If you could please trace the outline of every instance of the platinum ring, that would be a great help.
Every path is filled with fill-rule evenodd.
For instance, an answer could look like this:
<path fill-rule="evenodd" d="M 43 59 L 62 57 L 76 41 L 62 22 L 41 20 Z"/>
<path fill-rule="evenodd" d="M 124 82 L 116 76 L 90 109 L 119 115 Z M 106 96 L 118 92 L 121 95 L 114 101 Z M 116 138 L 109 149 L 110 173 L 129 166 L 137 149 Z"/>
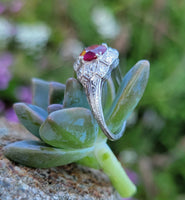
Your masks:
<path fill-rule="evenodd" d="M 74 64 L 74 69 L 77 75 L 77 78 L 83 86 L 85 90 L 89 104 L 90 104 L 93 115 L 95 118 L 104 134 L 111 140 L 118 140 L 123 135 L 126 125 L 126 121 L 124 122 L 122 126 L 116 133 L 112 133 L 109 129 L 105 121 L 105 120 L 102 107 L 102 90 L 104 82 L 110 78 L 112 70 L 116 68 L 118 66 L 119 62 L 119 57 L 118 59 L 119 54 L 117 50 L 107 46 L 108 45 L 103 43 L 102 45 L 95 45 L 85 48 L 80 55 L 77 60 Z"/>

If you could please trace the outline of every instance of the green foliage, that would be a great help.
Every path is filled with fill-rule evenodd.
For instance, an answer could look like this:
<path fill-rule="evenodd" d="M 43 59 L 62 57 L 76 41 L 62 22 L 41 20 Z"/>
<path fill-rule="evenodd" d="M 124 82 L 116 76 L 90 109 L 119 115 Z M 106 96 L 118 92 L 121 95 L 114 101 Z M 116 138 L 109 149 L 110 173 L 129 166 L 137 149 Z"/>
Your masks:
<path fill-rule="evenodd" d="M 143 60 L 145 61 L 140 61 L 127 73 L 123 79 L 119 89 L 107 116 L 107 122 L 108 124 L 111 128 L 111 130 L 117 130 L 125 120 L 127 120 L 131 113 L 134 109 L 143 95 L 146 85 L 148 81 L 149 73 L 149 65 L 148 61 Z"/>
<path fill-rule="evenodd" d="M 9 145 L 4 148 L 5 155 L 10 159 L 27 166 L 37 168 L 46 168 L 53 167 L 61 165 L 65 165 L 78 160 L 84 157 L 89 154 L 92 150 L 92 147 L 88 148 L 78 149 L 73 150 L 65 149 L 60 149 L 54 148 L 45 144 L 45 143 L 38 141 L 18 141 L 20 142 L 16 142 Z"/>
<path fill-rule="evenodd" d="M 83 89 L 82 85 L 79 82 L 79 81 L 73 78 L 71 78 L 67 80 L 66 85 L 66 89 L 63 104 L 64 108 L 75 107 L 82 107 L 90 109 L 85 92 Z"/>
<path fill-rule="evenodd" d="M 33 90 L 33 101 L 32 99 L 33 104 L 42 108 L 46 110 L 49 104 L 49 82 L 34 78 L 33 80 L 32 78 Z"/>
<path fill-rule="evenodd" d="M 51 145 L 59 148 L 70 149 L 74 149 L 90 147 L 94 145 L 97 135 L 98 131 L 98 127 L 97 124 L 91 114 L 90 110 L 84 108 L 76 107 L 75 108 L 71 108 L 59 110 L 54 112 L 50 114 L 46 120 L 42 125 L 40 128 L 40 136 L 44 142 Z"/>
<path fill-rule="evenodd" d="M 5 155 L 10 159 L 16 162 L 32 167 L 37 167 L 41 168 L 54 167 L 60 165 L 64 165 L 75 161 L 83 165 L 95 168 L 102 168 L 109 177 L 112 183 L 122 197 L 131 197 L 135 193 L 136 188 L 130 180 L 117 159 L 109 147 L 107 146 L 105 138 L 100 140 L 103 134 L 100 130 L 97 123 L 89 109 L 87 98 L 81 84 L 75 78 L 70 78 L 65 85 L 54 82 L 49 82 L 38 79 L 33 79 L 33 103 L 36 105 L 21 103 L 17 103 L 13 106 L 20 121 L 30 132 L 42 141 L 27 141 L 15 142 L 6 146 L 4 150 Z M 142 96 L 148 80 L 149 70 L 149 62 L 145 61 L 140 61 L 128 72 L 123 80 L 120 84 L 120 89 L 117 94 L 109 112 L 115 117 L 109 117 L 109 121 L 113 128 L 119 129 L 122 124 L 117 124 L 114 118 L 118 121 L 122 123 L 126 120 L 128 116 L 133 110 Z M 108 88 L 104 94 L 105 102 L 107 98 L 106 94 L 111 93 L 110 88 Z M 119 107 L 120 111 L 114 108 Z M 49 104 L 54 102 L 59 104 Z M 115 87 L 113 83 L 111 87 Z M 60 96 L 64 94 L 64 97 Z"/>
<path fill-rule="evenodd" d="M 151 162 L 154 163 L 152 157 L 161 154 L 167 154 L 171 156 L 171 152 L 175 149 L 184 136 L 185 105 L 184 101 L 185 95 L 184 91 L 185 75 L 185 61 L 184 57 L 185 47 L 185 25 L 184 21 L 185 15 L 185 1 L 145 0 L 123 0 L 118 0 L 114 1 L 108 0 L 79 1 L 75 0 L 69 1 L 56 0 L 44 2 L 37 0 L 24 2 L 23 8 L 18 13 L 11 13 L 9 10 L 1 14 L 1 18 L 5 18 L 11 22 L 14 28 L 18 28 L 20 24 L 35 24 L 43 22 L 52 30 L 51 34 L 44 49 L 39 53 L 29 55 L 29 51 L 21 48 L 15 39 L 15 34 L 11 39 L 7 46 L 0 49 L 0 51 L 11 52 L 14 58 L 14 62 L 11 68 L 12 78 L 7 89 L 0 91 L 0 99 L 7 105 L 4 107 L 9 108 L 14 102 L 21 101 L 16 95 L 18 86 L 29 85 L 31 77 L 38 77 L 47 81 L 52 80 L 58 81 L 64 83 L 68 78 L 73 76 L 73 72 L 72 65 L 74 61 L 73 55 L 65 57 L 63 52 L 68 52 L 68 48 L 72 51 L 82 51 L 82 46 L 76 50 L 74 40 L 71 46 L 66 45 L 71 38 L 83 43 L 82 45 L 87 46 L 98 43 L 106 42 L 120 51 L 120 66 L 122 71 L 125 72 L 134 64 L 136 60 L 145 59 L 150 60 L 151 68 L 149 83 L 139 106 L 135 112 L 136 119 L 131 125 L 128 124 L 125 136 L 120 140 L 110 144 L 114 152 L 119 153 L 128 149 L 133 149 L 137 154 L 139 158 L 147 155 L 151 158 Z M 104 36 L 100 34 L 92 19 L 92 12 L 99 7 L 110 10 L 116 21 L 119 24 L 121 32 L 116 36 L 108 39 Z M 182 177 L 183 172 L 178 163 L 174 162 L 172 170 L 167 172 L 173 174 L 170 183 L 178 188 L 174 195 L 174 199 L 179 199 L 184 197 L 184 191 L 180 190 L 181 184 L 178 177 Z M 139 192 L 136 198 L 144 200 L 154 198 L 158 198 L 159 194 L 148 198 L 146 189 L 143 183 Z M 157 179 L 155 183 L 161 191 L 163 189 L 159 182 L 163 179 Z M 169 199 L 169 196 L 165 193 L 161 199 Z M 164 180 L 168 180 L 166 173 L 164 168 Z M 2 3 L 6 3 L 11 2 L 11 0 L 3 0 Z M 138 163 L 131 165 L 135 170 Z M 112 101 L 108 103 L 107 108 L 110 108 Z M 151 114 L 146 115 L 150 110 L 156 117 Z M 103 27 L 111 23 L 105 23 Z M 156 171 L 154 166 L 153 175 Z M 100 17 L 98 21 L 104 18 Z M 106 109 L 106 113 L 110 110 Z"/>
<path fill-rule="evenodd" d="M 39 107 L 35 105 L 28 104 L 22 103 L 16 103 L 15 105 L 14 103 L 14 108 L 17 115 L 21 123 L 35 136 L 40 138 L 39 131 L 41 125 L 45 120 L 47 117 L 47 112 L 40 107 Z"/>

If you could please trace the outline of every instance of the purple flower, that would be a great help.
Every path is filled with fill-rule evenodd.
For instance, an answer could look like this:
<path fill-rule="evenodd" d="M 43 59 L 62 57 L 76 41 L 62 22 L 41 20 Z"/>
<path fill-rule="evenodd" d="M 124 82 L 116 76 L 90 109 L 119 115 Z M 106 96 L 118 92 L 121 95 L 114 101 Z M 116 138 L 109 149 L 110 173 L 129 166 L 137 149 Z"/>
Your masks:
<path fill-rule="evenodd" d="M 0 113 L 4 111 L 5 107 L 5 105 L 3 101 L 1 99 L 0 102 Z"/>
<path fill-rule="evenodd" d="M 139 181 L 138 179 L 138 175 L 133 171 L 126 169 L 126 172 L 128 176 L 133 183 L 137 185 Z"/>
<path fill-rule="evenodd" d="M 12 55 L 8 53 L 3 53 L 5 54 L 1 54 L 0 57 L 0 90 L 3 90 L 7 88 L 10 80 L 11 80 L 11 73 L 9 69 L 9 68 L 12 64 L 13 63 L 13 59 Z"/>
<path fill-rule="evenodd" d="M 21 10 L 23 6 L 23 2 L 20 0 L 16 0 L 12 1 L 12 2 L 10 6 L 10 10 L 12 13 L 16 13 L 20 11 Z"/>
<path fill-rule="evenodd" d="M 126 172 L 128 176 L 133 183 L 137 185 L 139 181 L 138 179 L 138 175 L 133 171 L 126 169 Z M 138 200 L 132 197 L 128 198 L 122 198 L 122 200 Z"/>
<path fill-rule="evenodd" d="M 17 99 L 23 102 L 27 103 L 31 103 L 32 97 L 32 93 L 30 88 L 25 86 L 21 86 L 17 88 L 16 91 L 16 95 Z"/>
<path fill-rule="evenodd" d="M 0 1 L 0 14 L 1 14 L 6 10 L 6 6 L 2 3 Z"/>
<path fill-rule="evenodd" d="M 18 119 L 16 114 L 13 108 L 10 108 L 6 110 L 5 115 L 6 119 L 11 122 L 18 122 Z"/>

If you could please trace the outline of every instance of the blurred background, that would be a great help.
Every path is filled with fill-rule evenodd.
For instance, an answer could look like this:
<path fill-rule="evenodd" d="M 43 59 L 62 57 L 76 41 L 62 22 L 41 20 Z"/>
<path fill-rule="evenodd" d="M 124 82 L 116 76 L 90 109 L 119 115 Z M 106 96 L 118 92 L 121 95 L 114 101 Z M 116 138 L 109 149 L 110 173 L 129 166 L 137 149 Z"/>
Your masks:
<path fill-rule="evenodd" d="M 136 109 L 128 121 L 127 129 L 123 138 L 116 142 L 110 142 L 110 145 L 123 164 L 131 178 L 138 185 L 138 191 L 134 198 L 140 200 L 185 200 L 185 194 L 185 113 L 185 1 L 161 0 L 90 0 L 86 1 L 80 0 L 56 0 L 50 1 L 34 0 L 30 1 L 18 0 L 0 0 L 0 115 L 5 117 L 10 121 L 16 122 L 17 119 L 11 105 L 16 101 L 31 102 L 31 92 L 30 83 L 32 76 L 49 81 L 51 80 L 65 83 L 68 78 L 74 75 L 73 70 L 73 62 L 84 47 L 104 42 L 120 51 L 120 65 L 123 75 L 140 59 L 148 59 L 151 64 L 150 79 L 143 97 Z"/>

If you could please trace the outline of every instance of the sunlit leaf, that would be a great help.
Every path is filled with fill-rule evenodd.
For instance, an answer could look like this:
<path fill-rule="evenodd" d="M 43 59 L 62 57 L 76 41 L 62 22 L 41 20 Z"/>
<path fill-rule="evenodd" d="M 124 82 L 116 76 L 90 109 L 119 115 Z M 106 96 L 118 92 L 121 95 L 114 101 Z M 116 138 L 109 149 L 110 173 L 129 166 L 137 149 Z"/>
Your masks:
<path fill-rule="evenodd" d="M 137 62 L 135 66 L 129 71 L 123 79 L 115 99 L 109 112 L 106 118 L 107 123 L 109 127 L 113 132 L 117 130 L 121 127 L 123 123 L 128 117 L 137 105 L 143 94 L 148 81 L 149 73 L 149 62 L 145 60 L 140 60 L 142 61 Z"/>
<path fill-rule="evenodd" d="M 76 107 L 75 108 L 71 108 L 59 110 L 51 113 L 46 120 L 42 125 L 40 129 L 40 136 L 46 143 L 59 148 L 80 148 L 89 147 L 93 145 L 96 139 L 98 131 L 98 126 L 91 113 L 89 109 Z"/>

